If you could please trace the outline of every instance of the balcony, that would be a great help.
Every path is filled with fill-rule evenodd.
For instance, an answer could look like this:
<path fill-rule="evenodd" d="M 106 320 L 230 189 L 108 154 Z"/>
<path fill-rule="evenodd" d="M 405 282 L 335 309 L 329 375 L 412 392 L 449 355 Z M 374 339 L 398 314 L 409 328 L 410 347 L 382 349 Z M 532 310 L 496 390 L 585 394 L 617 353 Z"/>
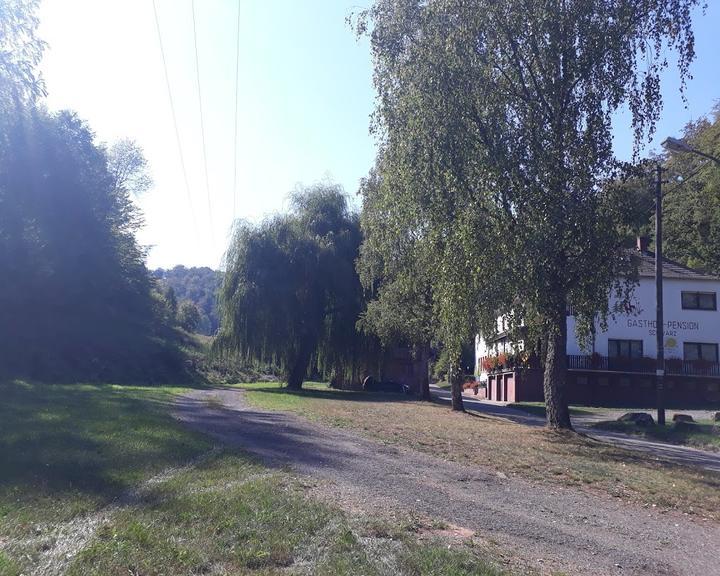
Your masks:
<path fill-rule="evenodd" d="M 648 357 L 636 358 L 606 357 L 596 354 L 591 355 L 568 355 L 568 370 L 582 370 L 605 371 L 639 373 L 646 374 L 655 374 L 656 366 L 656 359 Z M 677 359 L 665 359 L 665 373 L 673 375 L 705 376 L 720 377 L 720 363 L 703 360 L 688 361 Z"/>

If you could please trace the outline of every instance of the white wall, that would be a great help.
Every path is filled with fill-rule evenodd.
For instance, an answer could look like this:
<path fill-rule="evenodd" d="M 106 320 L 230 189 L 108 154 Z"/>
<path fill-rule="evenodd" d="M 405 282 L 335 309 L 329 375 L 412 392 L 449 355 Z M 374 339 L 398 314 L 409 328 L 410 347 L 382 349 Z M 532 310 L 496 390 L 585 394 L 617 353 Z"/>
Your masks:
<path fill-rule="evenodd" d="M 720 343 L 720 310 L 682 310 L 681 291 L 714 292 L 720 297 L 720 280 L 693 280 L 665 278 L 663 292 L 664 296 L 665 351 L 666 358 L 683 358 L 683 342 Z M 603 356 L 607 356 L 609 339 L 622 339 L 643 340 L 643 356 L 653 357 L 656 355 L 655 310 L 655 283 L 653 278 L 642 277 L 633 294 L 634 314 L 619 314 L 609 320 L 608 331 L 601 331 L 598 324 L 592 351 L 581 350 L 575 334 L 575 322 L 573 317 L 568 317 L 568 354 L 586 354 L 596 352 Z"/>
<path fill-rule="evenodd" d="M 695 280 L 664 278 L 665 358 L 683 358 L 683 342 L 720 343 L 720 310 L 682 310 L 681 291 L 716 292 L 716 300 L 720 301 L 720 280 Z M 608 330 L 603 332 L 597 324 L 595 338 L 589 350 L 581 349 L 576 336 L 575 327 L 575 317 L 569 316 L 567 320 L 568 334 L 567 352 L 570 355 L 582 355 L 596 352 L 603 356 L 608 356 L 608 339 L 620 339 L 643 340 L 643 356 L 652 357 L 656 356 L 655 313 L 655 285 L 654 278 L 642 276 L 633 293 L 633 312 L 629 314 L 618 314 L 608 319 Z M 478 364 L 480 358 L 498 353 L 511 351 L 510 344 L 488 345 L 480 335 L 475 338 L 476 372 L 482 382 L 488 378 Z"/>

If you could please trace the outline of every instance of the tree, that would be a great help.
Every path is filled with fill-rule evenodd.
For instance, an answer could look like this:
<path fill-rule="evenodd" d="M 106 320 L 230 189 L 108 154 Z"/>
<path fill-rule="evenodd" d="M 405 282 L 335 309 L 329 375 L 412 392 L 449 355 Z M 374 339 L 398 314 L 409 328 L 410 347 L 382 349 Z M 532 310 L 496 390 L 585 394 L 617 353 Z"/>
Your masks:
<path fill-rule="evenodd" d="M 137 197 L 152 186 L 152 179 L 149 174 L 147 161 L 142 150 L 134 141 L 127 139 L 122 139 L 111 146 L 108 151 L 108 169 L 113 179 L 113 184 L 116 190 L 124 190 Z"/>
<path fill-rule="evenodd" d="M 145 254 L 134 237 L 138 221 L 135 208 L 124 190 L 116 188 L 108 171 L 105 150 L 95 143 L 89 127 L 70 112 L 50 114 L 34 108 L 18 108 L 0 144 L 0 277 L 8 280 L 0 283 L 0 349 L 4 355 L 0 366 L 5 373 L 54 378 L 152 378 L 177 360 L 167 348 L 162 319 L 157 316 L 152 283 L 144 263 Z M 163 354 L 163 361 L 152 355 Z"/>
<path fill-rule="evenodd" d="M 37 69 L 45 44 L 37 38 L 37 0 L 4 0 L 0 2 L 0 279 L 0 377 L 25 376 L 54 379 L 112 379 L 150 380 L 168 376 L 176 378 L 182 363 L 163 323 L 150 277 L 144 263 L 145 253 L 134 238 L 141 219 L 130 198 L 126 183 L 113 181 L 107 151 L 95 143 L 91 129 L 71 112 L 50 114 L 38 106 L 38 98 L 46 93 Z"/>
<path fill-rule="evenodd" d="M 496 332 L 498 314 L 508 317 L 511 327 L 525 326 L 527 343 L 540 336 L 545 369 L 544 388 L 549 427 L 571 428 L 566 391 L 566 309 L 572 305 L 584 330 L 606 317 L 611 293 L 627 299 L 633 272 L 615 224 L 623 206 L 616 187 L 604 185 L 614 177 L 618 165 L 612 153 L 611 118 L 623 104 L 630 109 L 636 150 L 643 139 L 652 134 L 661 109 L 660 73 L 667 65 L 664 49 L 676 49 L 681 77 L 685 79 L 694 54 L 690 12 L 697 0 L 568 0 L 505 2 L 490 0 L 379 0 L 358 20 L 358 31 L 371 34 L 378 102 L 374 129 L 380 140 L 385 167 L 383 177 L 395 193 L 395 209 L 405 218 L 408 231 L 424 238 L 434 255 L 433 298 L 442 336 L 453 358 L 459 358 L 462 341 L 477 327 L 486 336 Z"/>
<path fill-rule="evenodd" d="M 720 276 L 720 170 L 717 165 L 691 154 L 666 154 L 664 165 L 672 183 L 665 186 L 664 213 L 664 247 L 667 256 L 693 268 L 698 268 Z M 688 124 L 683 131 L 682 138 L 694 148 L 715 156 L 720 156 L 720 104 L 716 104 L 710 116 Z"/>
<path fill-rule="evenodd" d="M 0 111 L 4 112 L 15 106 L 33 101 L 37 97 L 45 94 L 44 84 L 36 69 L 41 59 L 45 45 L 36 35 L 38 20 L 35 14 L 40 0 L 3 0 L 0 4 Z"/>
<path fill-rule="evenodd" d="M 201 315 L 200 323 L 196 329 L 200 334 L 213 335 L 217 332 L 219 324 L 217 313 L 217 295 L 221 279 L 221 272 L 205 267 L 193 267 L 189 268 L 179 265 L 171 269 L 158 269 L 153 272 L 153 276 L 158 279 L 161 285 L 172 289 L 179 300 L 189 300 L 197 306 Z"/>
<path fill-rule="evenodd" d="M 426 370 L 426 376 L 420 387 L 420 398 L 430 400 L 428 365 L 431 345 L 436 333 L 435 317 L 433 311 L 431 283 L 427 275 L 430 266 L 420 264 L 424 246 L 397 220 L 391 207 L 393 201 L 392 192 L 382 183 L 381 170 L 373 169 L 368 177 L 362 181 L 360 191 L 363 201 L 361 220 L 363 239 L 357 266 L 363 286 L 370 296 L 366 309 L 361 315 L 360 328 L 378 336 L 384 346 L 403 344 L 413 346 Z"/>
<path fill-rule="evenodd" d="M 187 300 L 180 302 L 177 313 L 177 322 L 180 327 L 189 332 L 194 332 L 201 319 L 200 312 L 195 304 Z"/>
<path fill-rule="evenodd" d="M 172 286 L 167 286 L 163 292 L 163 297 L 167 311 L 169 321 L 173 323 L 176 321 L 178 314 L 178 301 L 176 296 L 175 291 Z"/>
<path fill-rule="evenodd" d="M 224 277 L 219 296 L 220 327 L 215 350 L 238 354 L 244 359 L 259 362 L 272 362 L 284 371 L 289 389 L 300 389 L 312 362 L 323 376 L 331 378 L 354 378 L 361 367 L 364 344 L 355 331 L 355 323 L 362 306 L 362 291 L 354 266 L 360 242 L 360 233 L 357 215 L 349 211 L 342 188 L 332 184 L 320 184 L 307 188 L 300 188 L 291 197 L 291 212 L 267 220 L 258 226 L 245 223 L 238 224 L 226 256 Z"/>

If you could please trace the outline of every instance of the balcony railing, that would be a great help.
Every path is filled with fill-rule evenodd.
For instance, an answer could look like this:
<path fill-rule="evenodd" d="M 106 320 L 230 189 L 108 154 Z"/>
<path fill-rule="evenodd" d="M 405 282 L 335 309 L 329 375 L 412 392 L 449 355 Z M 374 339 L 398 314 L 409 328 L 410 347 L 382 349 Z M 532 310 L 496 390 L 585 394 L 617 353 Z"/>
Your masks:
<path fill-rule="evenodd" d="M 656 366 L 656 360 L 650 357 L 632 358 L 607 357 L 594 354 L 590 356 L 586 355 L 568 355 L 568 368 L 574 370 L 587 370 L 610 371 L 655 374 Z M 665 359 L 665 374 L 720 377 L 720 363 L 701 360 L 689 361 L 677 359 Z"/>

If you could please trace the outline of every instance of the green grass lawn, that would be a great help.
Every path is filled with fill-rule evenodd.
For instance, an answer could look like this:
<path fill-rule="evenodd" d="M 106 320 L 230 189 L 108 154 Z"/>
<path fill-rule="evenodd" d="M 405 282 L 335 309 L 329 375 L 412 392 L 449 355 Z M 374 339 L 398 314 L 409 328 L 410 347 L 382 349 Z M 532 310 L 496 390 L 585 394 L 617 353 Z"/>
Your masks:
<path fill-rule="evenodd" d="M 658 441 L 690 446 L 713 451 L 720 451 L 720 426 L 709 420 L 705 421 L 700 420 L 690 426 L 677 426 L 672 422 L 667 422 L 665 426 L 654 425 L 646 427 L 638 426 L 632 422 L 608 421 L 599 422 L 593 425 L 594 428 L 625 433 L 639 436 Z"/>
<path fill-rule="evenodd" d="M 170 417 L 170 405 L 178 389 L 79 385 L 49 385 L 15 382 L 0 385 L 0 576 L 16 576 L 44 571 L 77 575 L 270 574 L 383 574 L 492 575 L 499 574 L 473 542 L 456 540 L 415 518 L 383 518 L 376 510 L 346 514 L 329 501 L 316 499 L 306 481 L 287 471 L 266 468 L 243 453 L 214 447 L 206 437 L 186 430 Z M 324 393 L 318 385 L 311 392 Z"/>

